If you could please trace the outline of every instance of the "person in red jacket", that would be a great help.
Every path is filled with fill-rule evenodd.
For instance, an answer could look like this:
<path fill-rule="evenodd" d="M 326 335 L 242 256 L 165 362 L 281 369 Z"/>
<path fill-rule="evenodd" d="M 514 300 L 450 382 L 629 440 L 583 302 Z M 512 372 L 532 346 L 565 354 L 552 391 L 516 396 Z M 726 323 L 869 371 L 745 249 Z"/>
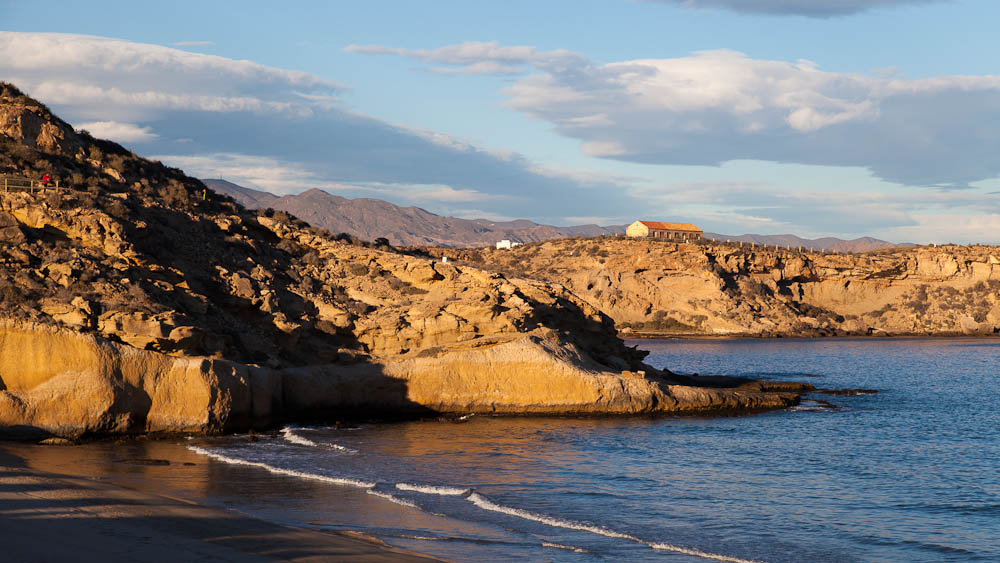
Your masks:
<path fill-rule="evenodd" d="M 41 178 L 41 186 L 44 187 L 48 187 L 51 183 L 51 177 L 48 173 L 44 173 Z"/>

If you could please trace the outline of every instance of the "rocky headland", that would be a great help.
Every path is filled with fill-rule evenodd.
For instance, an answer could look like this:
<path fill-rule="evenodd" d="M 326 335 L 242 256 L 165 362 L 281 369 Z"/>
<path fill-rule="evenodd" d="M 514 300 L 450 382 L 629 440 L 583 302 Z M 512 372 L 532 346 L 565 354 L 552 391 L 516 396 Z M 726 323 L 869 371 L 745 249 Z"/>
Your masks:
<path fill-rule="evenodd" d="M 795 404 L 806 385 L 773 386 L 735 379 L 706 385 L 643 364 L 644 353 L 624 345 L 610 316 L 559 283 L 531 280 L 330 234 L 282 212 L 248 210 L 175 169 L 141 158 L 120 146 L 77 131 L 11 85 L 0 85 L 0 174 L 34 178 L 50 173 L 61 189 L 0 192 L 0 431 L 10 433 L 94 434 L 185 431 L 214 432 L 266 426 L 279 420 L 444 413 L 618 414 L 735 411 L 777 408 Z"/>
<path fill-rule="evenodd" d="M 478 249 L 428 249 L 428 256 L 444 256 L 510 276 L 521 276 L 563 285 L 589 304 L 611 317 L 624 334 L 750 336 L 896 335 L 992 335 L 1000 332 L 1000 247 L 943 245 L 885 249 L 855 254 L 826 253 L 780 247 L 706 241 L 696 244 L 611 237 L 594 239 L 566 239 L 527 244 L 512 250 Z"/>

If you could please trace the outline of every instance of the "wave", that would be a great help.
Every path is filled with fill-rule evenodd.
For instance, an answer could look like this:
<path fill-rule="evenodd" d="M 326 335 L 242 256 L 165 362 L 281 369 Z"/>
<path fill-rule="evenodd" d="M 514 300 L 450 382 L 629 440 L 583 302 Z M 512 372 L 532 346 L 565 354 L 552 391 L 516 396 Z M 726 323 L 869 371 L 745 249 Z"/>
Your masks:
<path fill-rule="evenodd" d="M 587 550 L 582 548 L 571 546 L 559 544 L 548 542 L 542 542 L 541 546 L 552 548 L 566 550 L 571 551 L 575 553 L 591 553 Z"/>
<path fill-rule="evenodd" d="M 652 549 L 662 551 L 669 551 L 707 559 L 733 563 L 759 563 L 754 560 L 750 560 L 729 556 L 704 552 L 696 549 L 677 546 L 665 543 L 647 542 L 643 542 L 650 546 Z"/>
<path fill-rule="evenodd" d="M 400 490 L 409 491 L 446 496 L 464 496 L 473 492 L 471 488 L 462 488 L 438 486 L 422 485 L 403 483 L 397 483 L 395 487 Z"/>
<path fill-rule="evenodd" d="M 359 451 L 349 448 L 333 443 L 327 443 L 321 444 L 300 435 L 295 432 L 295 428 L 287 426 L 280 431 L 284 439 L 291 443 L 304 446 L 313 447 L 328 447 L 346 453 L 355 454 Z"/>
<path fill-rule="evenodd" d="M 295 433 L 292 428 L 286 426 L 280 431 L 284 439 L 291 443 L 299 445 L 315 447 L 319 445 L 315 442 L 299 435 Z"/>
<path fill-rule="evenodd" d="M 758 563 L 754 561 L 718 554 L 710 553 L 691 548 L 687 548 L 665 543 L 648 542 L 637 537 L 598 526 L 554 518 L 519 509 L 496 504 L 477 493 L 473 493 L 466 498 L 479 508 L 518 517 L 556 527 L 587 532 L 611 538 L 629 540 L 646 545 L 655 550 L 670 551 L 702 558 L 733 563 Z"/>
<path fill-rule="evenodd" d="M 611 530 L 598 526 L 567 521 L 533 513 L 520 509 L 508 507 L 496 504 L 477 493 L 473 493 L 467 498 L 470 502 L 482 509 L 506 514 L 542 523 L 555 527 L 584 531 L 612 538 L 625 539 L 645 543 L 637 537 Z"/>
<path fill-rule="evenodd" d="M 228 456 L 198 446 L 188 445 L 188 449 L 194 452 L 227 464 L 248 466 L 261 468 L 275 474 L 295 477 L 341 485 L 352 486 L 365 489 L 370 489 L 376 486 L 376 483 L 349 478 L 328 476 L 319 474 L 302 472 L 273 466 L 265 463 L 245 460 Z"/>
<path fill-rule="evenodd" d="M 415 508 L 419 509 L 420 507 L 413 503 L 396 497 L 390 494 L 381 492 L 373 489 L 366 490 L 367 494 L 368 494 L 382 498 L 399 505 Z"/>

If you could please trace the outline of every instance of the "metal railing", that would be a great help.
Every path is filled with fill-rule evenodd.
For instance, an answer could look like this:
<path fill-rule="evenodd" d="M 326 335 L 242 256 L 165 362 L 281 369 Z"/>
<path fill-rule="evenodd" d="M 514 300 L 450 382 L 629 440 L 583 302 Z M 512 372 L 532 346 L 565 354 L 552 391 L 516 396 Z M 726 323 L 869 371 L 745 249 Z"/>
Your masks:
<path fill-rule="evenodd" d="M 4 192 L 27 192 L 32 193 L 48 189 L 60 189 L 59 181 L 57 180 L 44 183 L 40 180 L 35 180 L 23 177 L 2 175 L 0 178 L 0 188 Z"/>

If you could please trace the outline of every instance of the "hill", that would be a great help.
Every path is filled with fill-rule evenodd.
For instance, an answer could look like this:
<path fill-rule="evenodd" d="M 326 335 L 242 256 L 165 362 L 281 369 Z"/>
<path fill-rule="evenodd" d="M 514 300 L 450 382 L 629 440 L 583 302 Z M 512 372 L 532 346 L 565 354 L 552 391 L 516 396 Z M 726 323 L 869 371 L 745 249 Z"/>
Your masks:
<path fill-rule="evenodd" d="M 178 170 L 142 158 L 116 144 L 77 131 L 11 85 L 0 83 L 0 174 L 35 179 L 48 172 L 63 188 L 0 193 L 0 432 L 113 433 L 156 431 L 215 431 L 264 425 L 286 418 L 336 418 L 352 413 L 406 415 L 455 412 L 524 413 L 621 413 L 778 407 L 796 402 L 794 394 L 688 387 L 687 380 L 642 364 L 643 355 L 617 339 L 612 320 L 561 286 L 507 277 L 333 235 L 279 210 L 251 211 Z"/>

